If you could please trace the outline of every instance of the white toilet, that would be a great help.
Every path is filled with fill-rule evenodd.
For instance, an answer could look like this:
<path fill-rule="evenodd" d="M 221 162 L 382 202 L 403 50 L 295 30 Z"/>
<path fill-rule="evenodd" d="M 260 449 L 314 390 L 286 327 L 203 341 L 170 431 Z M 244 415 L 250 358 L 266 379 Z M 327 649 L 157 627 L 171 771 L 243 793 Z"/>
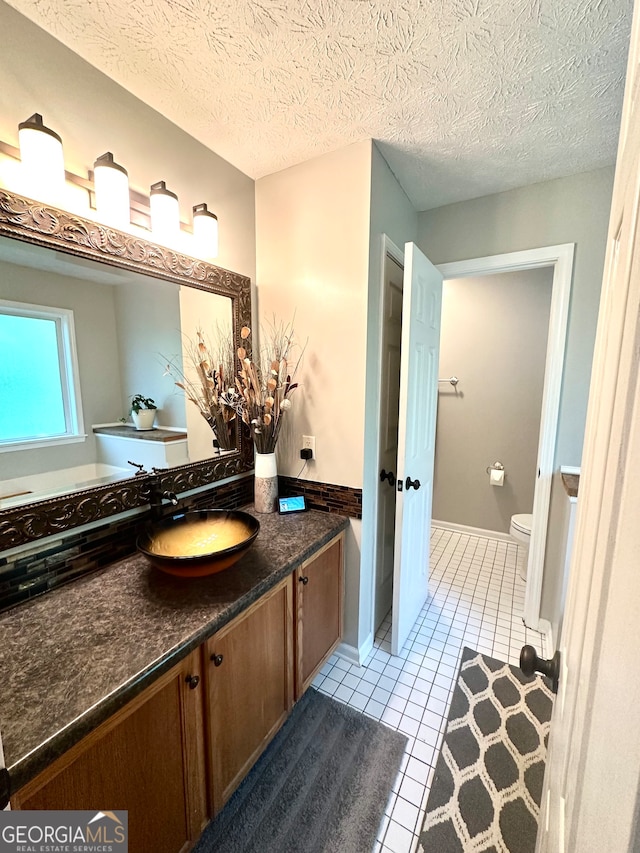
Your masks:
<path fill-rule="evenodd" d="M 526 582 L 529 549 L 532 521 L 532 514 L 516 514 L 511 517 L 510 531 L 510 535 L 516 542 L 518 546 L 517 571 L 522 580 Z"/>

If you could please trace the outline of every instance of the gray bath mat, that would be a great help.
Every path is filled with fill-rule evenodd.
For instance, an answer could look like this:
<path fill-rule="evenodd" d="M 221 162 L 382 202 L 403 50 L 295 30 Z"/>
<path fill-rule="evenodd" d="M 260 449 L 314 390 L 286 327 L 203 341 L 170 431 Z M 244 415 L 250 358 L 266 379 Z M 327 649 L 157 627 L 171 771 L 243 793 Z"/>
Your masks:
<path fill-rule="evenodd" d="M 406 743 L 405 737 L 353 709 L 310 689 L 296 705 L 289 719 L 219 815 L 207 827 L 192 853 L 344 853 L 371 853 L 391 790 L 400 766 Z"/>
<path fill-rule="evenodd" d="M 448 718 L 447 729 L 431 787 L 419 847 L 419 853 L 533 853 L 535 847 L 553 695 L 542 677 L 525 677 L 519 669 L 465 648 Z"/>

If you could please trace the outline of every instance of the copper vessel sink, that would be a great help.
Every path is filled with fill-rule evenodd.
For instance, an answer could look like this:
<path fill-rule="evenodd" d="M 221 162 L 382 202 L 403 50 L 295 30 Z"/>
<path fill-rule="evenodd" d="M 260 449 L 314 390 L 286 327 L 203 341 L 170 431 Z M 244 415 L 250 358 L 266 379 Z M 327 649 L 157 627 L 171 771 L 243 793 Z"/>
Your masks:
<path fill-rule="evenodd" d="M 260 525 L 257 519 L 245 512 L 238 510 L 226 510 L 210 509 L 179 513 L 161 521 L 150 524 L 137 539 L 137 547 L 153 566 L 168 574 L 180 577 L 200 577 L 220 572 L 237 562 L 251 546 L 258 534 Z"/>

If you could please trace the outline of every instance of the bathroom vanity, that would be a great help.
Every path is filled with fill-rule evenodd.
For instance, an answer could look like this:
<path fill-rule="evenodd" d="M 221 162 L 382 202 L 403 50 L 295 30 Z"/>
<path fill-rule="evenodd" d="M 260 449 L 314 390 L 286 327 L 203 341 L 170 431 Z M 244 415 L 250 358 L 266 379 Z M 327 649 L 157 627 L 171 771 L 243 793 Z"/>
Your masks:
<path fill-rule="evenodd" d="M 207 578 L 185 580 L 162 575 L 137 554 L 0 616 L 1 660 L 0 724 L 13 791 L 12 806 L 19 809 L 129 809 L 130 850 L 174 853 L 191 849 L 209 818 L 217 813 L 246 775 L 341 638 L 343 602 L 343 537 L 349 520 L 334 514 L 310 512 L 293 516 L 260 515 L 261 531 L 252 548 L 233 568 Z"/>

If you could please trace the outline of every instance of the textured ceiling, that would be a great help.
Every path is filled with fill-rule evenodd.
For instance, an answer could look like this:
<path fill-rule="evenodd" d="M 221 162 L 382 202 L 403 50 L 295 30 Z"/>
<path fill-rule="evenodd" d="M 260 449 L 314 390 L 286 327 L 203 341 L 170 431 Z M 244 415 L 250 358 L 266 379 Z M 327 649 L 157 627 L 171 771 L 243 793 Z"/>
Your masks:
<path fill-rule="evenodd" d="M 633 0 L 237 0 L 9 0 L 12 6 L 63 42 L 67 46 L 247 174 L 257 178 L 367 137 L 373 137 L 416 208 L 421 210 L 614 163 Z"/>

